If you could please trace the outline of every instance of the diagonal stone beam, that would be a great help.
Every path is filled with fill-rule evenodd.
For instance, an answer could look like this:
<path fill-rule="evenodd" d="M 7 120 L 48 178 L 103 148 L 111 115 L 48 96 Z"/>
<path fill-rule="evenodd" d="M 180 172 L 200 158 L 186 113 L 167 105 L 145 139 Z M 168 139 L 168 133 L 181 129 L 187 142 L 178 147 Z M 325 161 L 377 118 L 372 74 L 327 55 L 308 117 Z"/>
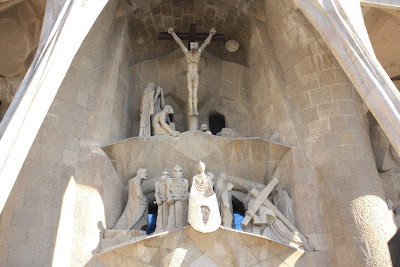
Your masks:
<path fill-rule="evenodd" d="M 66 0 L 62 6 L 57 0 L 48 0 L 46 4 L 46 11 L 43 25 L 41 41 L 39 45 L 37 54 L 16 95 L 0 125 L 0 213 L 1 213 L 32 144 L 74 57 L 90 29 L 109 0 Z"/>
<path fill-rule="evenodd" d="M 361 5 L 365 6 L 376 7 L 376 8 L 391 9 L 400 10 L 400 0 L 361 0 Z"/>

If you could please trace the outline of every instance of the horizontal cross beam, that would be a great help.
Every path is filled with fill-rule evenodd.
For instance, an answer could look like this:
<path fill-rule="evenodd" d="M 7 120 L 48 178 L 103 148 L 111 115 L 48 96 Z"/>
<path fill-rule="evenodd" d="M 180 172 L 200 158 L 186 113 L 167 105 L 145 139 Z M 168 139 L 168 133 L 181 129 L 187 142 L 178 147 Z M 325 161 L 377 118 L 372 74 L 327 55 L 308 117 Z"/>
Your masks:
<path fill-rule="evenodd" d="M 189 33 L 176 33 L 178 37 L 182 40 L 193 40 L 193 38 L 197 40 L 204 40 L 208 37 L 209 33 L 196 33 L 194 37 Z M 160 32 L 157 39 L 160 40 L 173 40 L 173 39 L 172 35 L 167 32 Z M 212 39 L 212 41 L 225 41 L 225 35 L 223 34 L 215 34 Z"/>

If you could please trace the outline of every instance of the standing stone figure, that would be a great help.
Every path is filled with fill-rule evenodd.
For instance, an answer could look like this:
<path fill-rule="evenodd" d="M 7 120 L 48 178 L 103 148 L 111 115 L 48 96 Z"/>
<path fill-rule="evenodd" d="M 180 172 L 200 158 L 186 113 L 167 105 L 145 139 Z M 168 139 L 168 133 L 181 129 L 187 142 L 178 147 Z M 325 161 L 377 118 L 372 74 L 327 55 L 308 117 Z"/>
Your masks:
<path fill-rule="evenodd" d="M 165 106 L 165 101 L 163 89 L 161 86 L 157 86 L 156 91 L 155 89 L 154 104 L 154 113 L 151 117 L 152 121 L 153 121 L 155 115 L 161 112 Z M 170 117 L 168 116 L 166 116 L 166 123 L 169 124 L 171 123 Z"/>
<path fill-rule="evenodd" d="M 211 187 L 214 188 L 214 183 L 215 185 L 214 178 L 214 174 L 210 172 L 207 172 L 207 175 L 210 177 Z"/>
<path fill-rule="evenodd" d="M 215 192 L 219 207 L 221 206 L 221 198 L 222 194 L 225 190 L 226 186 L 226 175 L 225 173 L 221 173 L 215 185 Z M 222 212 L 221 209 L 220 212 Z"/>
<path fill-rule="evenodd" d="M 146 137 L 151 136 L 151 117 L 154 113 L 154 104 L 155 88 L 155 84 L 150 82 L 145 89 L 142 95 L 140 113 L 140 124 L 139 137 Z"/>
<path fill-rule="evenodd" d="M 164 136 L 167 135 L 177 137 L 180 133 L 171 128 L 169 124 L 166 123 L 166 117 L 169 117 L 167 116 L 174 113 L 173 109 L 170 105 L 166 105 L 160 113 L 156 114 L 153 120 L 153 125 L 154 135 Z"/>
<path fill-rule="evenodd" d="M 233 187 L 232 183 L 227 183 L 224 192 L 222 193 L 221 200 L 221 204 L 220 211 L 221 209 L 222 224 L 223 226 L 231 228 L 232 227 L 233 219 L 233 211 L 232 198 L 231 191 Z"/>
<path fill-rule="evenodd" d="M 162 111 L 162 110 L 165 106 L 165 102 L 163 89 L 161 86 L 157 86 L 156 89 L 154 99 L 154 115 L 155 115 Z"/>
<path fill-rule="evenodd" d="M 181 39 L 177 36 L 172 27 L 168 28 L 168 33 L 171 34 L 184 53 L 188 65 L 187 80 L 188 91 L 189 115 L 198 115 L 197 102 L 198 104 L 197 92 L 199 80 L 198 67 L 200 60 L 201 53 L 210 42 L 212 38 L 216 33 L 216 29 L 212 28 L 209 35 L 201 46 L 202 47 L 198 48 L 198 42 L 190 42 L 190 52 L 183 43 Z"/>
<path fill-rule="evenodd" d="M 291 198 L 289 196 L 286 190 L 280 189 L 282 188 L 277 188 L 276 193 L 273 197 L 273 200 L 274 204 L 283 215 L 293 224 L 295 224 L 293 210 L 293 202 Z"/>
<path fill-rule="evenodd" d="M 191 189 L 189 196 L 189 214 L 188 220 L 190 225 L 196 230 L 203 233 L 209 233 L 217 230 L 221 223 L 221 219 L 217 199 L 212 187 L 210 178 L 205 172 L 205 164 L 200 161 L 198 165 L 198 174 L 193 177 Z"/>
<path fill-rule="evenodd" d="M 247 211 L 249 208 L 250 202 L 254 199 L 250 193 L 251 189 L 247 188 L 248 192 L 244 198 L 243 199 L 243 203 L 242 201 L 245 210 Z M 250 233 L 254 232 L 253 231 L 253 226 L 252 219 L 247 225 L 246 227 L 242 227 L 243 231 Z"/>
<path fill-rule="evenodd" d="M 141 230 L 144 226 L 148 225 L 148 203 L 146 198 L 144 194 L 143 195 L 142 182 L 143 180 L 147 179 L 147 169 L 143 168 L 139 168 L 136 176 L 128 181 L 129 193 L 128 200 L 127 204 L 123 213 L 113 228 L 115 230 Z"/>
<path fill-rule="evenodd" d="M 161 176 L 160 181 L 155 183 L 155 195 L 156 201 L 153 203 L 158 205 L 156 228 L 154 234 L 166 231 L 167 227 L 169 214 L 169 210 L 170 208 L 168 203 L 167 202 L 167 181 L 170 179 L 169 174 L 166 170 L 164 171 L 163 171 Z"/>
<path fill-rule="evenodd" d="M 188 209 L 187 205 L 188 189 L 188 181 L 182 177 L 182 168 L 178 165 L 176 165 L 173 170 L 172 174 L 172 178 L 167 180 L 167 201 L 170 206 L 169 216 L 167 230 L 170 231 L 176 229 L 181 228 L 187 225 L 187 217 Z"/>

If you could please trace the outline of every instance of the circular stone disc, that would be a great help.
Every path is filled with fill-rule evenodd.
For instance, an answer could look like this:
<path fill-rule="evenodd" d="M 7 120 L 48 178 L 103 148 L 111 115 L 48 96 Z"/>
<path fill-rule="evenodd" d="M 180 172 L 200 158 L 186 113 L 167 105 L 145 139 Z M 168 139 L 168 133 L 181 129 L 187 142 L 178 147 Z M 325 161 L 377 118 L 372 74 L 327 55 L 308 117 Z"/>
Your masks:
<path fill-rule="evenodd" d="M 237 51 L 239 49 L 240 45 L 238 41 L 234 39 L 232 39 L 228 40 L 225 44 L 225 47 L 227 51 L 232 52 L 232 53 Z"/>

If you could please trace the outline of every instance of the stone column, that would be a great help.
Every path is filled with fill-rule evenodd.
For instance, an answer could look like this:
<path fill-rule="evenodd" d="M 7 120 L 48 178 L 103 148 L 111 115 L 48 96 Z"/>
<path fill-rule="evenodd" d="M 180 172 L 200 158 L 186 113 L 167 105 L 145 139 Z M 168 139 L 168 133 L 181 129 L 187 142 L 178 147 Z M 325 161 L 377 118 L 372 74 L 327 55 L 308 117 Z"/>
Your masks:
<path fill-rule="evenodd" d="M 311 245 L 320 250 L 307 256 L 308 265 L 317 266 L 328 264 L 335 266 L 391 266 L 387 243 L 392 227 L 382 188 L 375 165 L 368 134 L 365 126 L 366 122 L 361 108 L 362 100 L 326 45 L 319 34 L 299 10 L 295 10 L 289 0 L 269 0 L 264 2 L 266 14 L 266 21 L 283 74 L 285 83 L 281 90 L 286 90 L 286 101 L 296 137 L 297 143 L 288 168 L 305 168 L 305 177 L 294 176 L 293 185 L 295 211 L 300 230 L 305 229 L 305 233 L 310 239 Z M 315 191 L 301 195 L 299 188 L 308 189 L 307 181 L 316 181 L 314 187 Z M 291 136 L 294 134 L 284 130 L 282 135 Z M 319 213 L 323 216 L 316 221 L 314 216 Z M 322 251 L 327 251 L 330 258 L 324 257 Z"/>
<path fill-rule="evenodd" d="M 198 124 L 198 116 L 194 115 L 192 116 L 188 115 L 188 126 L 189 130 L 197 130 L 199 129 Z"/>

